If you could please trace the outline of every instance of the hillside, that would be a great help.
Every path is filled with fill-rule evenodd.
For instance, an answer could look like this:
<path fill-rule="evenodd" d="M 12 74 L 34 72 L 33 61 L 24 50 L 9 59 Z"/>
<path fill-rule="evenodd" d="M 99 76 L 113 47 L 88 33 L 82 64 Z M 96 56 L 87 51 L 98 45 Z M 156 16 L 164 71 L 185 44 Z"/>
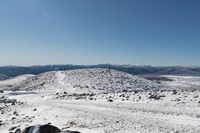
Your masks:
<path fill-rule="evenodd" d="M 16 77 L 10 78 L 6 80 L 0 81 L 0 86 L 1 90 L 4 89 L 4 90 L 16 85 L 25 80 L 34 76 L 35 75 L 27 74 L 25 75 L 21 75 Z"/>
<path fill-rule="evenodd" d="M 84 93 L 97 93 L 118 92 L 126 91 L 145 90 L 157 90 L 163 87 L 163 86 L 154 82 L 125 73 L 119 71 L 107 69 L 96 68 L 94 69 L 85 69 L 66 71 L 55 71 L 44 73 L 41 74 L 28 79 L 13 87 L 12 89 L 17 90 L 38 90 L 42 89 L 53 90 L 58 92 L 63 91 L 69 92 Z"/>

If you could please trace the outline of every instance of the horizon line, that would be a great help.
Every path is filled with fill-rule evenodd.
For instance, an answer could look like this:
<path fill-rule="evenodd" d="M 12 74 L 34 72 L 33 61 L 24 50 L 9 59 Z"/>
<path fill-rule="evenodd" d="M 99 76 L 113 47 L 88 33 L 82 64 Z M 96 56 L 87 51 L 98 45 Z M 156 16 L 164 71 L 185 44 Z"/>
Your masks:
<path fill-rule="evenodd" d="M 144 67 L 200 67 L 200 65 L 142 65 L 126 64 L 115 64 L 107 63 L 103 63 L 101 64 L 46 64 L 30 65 L 0 65 L 0 67 L 38 67 L 42 66 L 40 67 L 45 66 L 65 66 L 69 65 L 74 66 L 82 66 L 86 67 L 95 66 L 104 65 L 119 66 L 129 66 Z"/>

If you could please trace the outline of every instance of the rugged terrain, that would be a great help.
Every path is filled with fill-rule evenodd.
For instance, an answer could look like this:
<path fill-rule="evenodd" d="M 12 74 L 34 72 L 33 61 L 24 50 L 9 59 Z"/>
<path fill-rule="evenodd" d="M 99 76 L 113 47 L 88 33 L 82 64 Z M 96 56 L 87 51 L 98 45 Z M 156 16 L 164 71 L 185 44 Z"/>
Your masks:
<path fill-rule="evenodd" d="M 56 91 L 64 91 L 68 93 L 108 93 L 117 92 L 130 91 L 141 90 L 145 91 L 149 90 L 153 91 L 163 89 L 168 89 L 166 88 L 161 84 L 160 84 L 134 76 L 129 74 L 114 70 L 108 69 L 102 69 L 98 68 L 100 69 L 82 69 L 78 70 L 62 71 L 55 71 L 39 74 L 41 75 L 35 76 L 33 77 L 23 81 L 21 83 L 14 86 L 10 89 L 17 90 L 24 90 L 28 91 L 44 89 Z"/>
<path fill-rule="evenodd" d="M 200 132 L 200 78 L 196 77 L 178 76 L 160 76 L 171 80 L 166 80 L 152 81 L 141 78 L 125 73 L 114 70 L 106 69 L 80 69 L 82 70 L 60 71 L 53 71 L 30 77 L 12 86 L 3 93 L 0 94 L 0 114 L 0 132 L 3 133 L 11 132 L 18 128 L 23 128 L 31 125 L 40 124 L 45 124 L 50 123 L 64 130 L 66 129 L 79 131 L 83 133 L 128 133 L 137 132 L 141 133 L 148 132 L 154 133 L 167 132 L 178 133 L 187 132 L 196 133 Z"/>

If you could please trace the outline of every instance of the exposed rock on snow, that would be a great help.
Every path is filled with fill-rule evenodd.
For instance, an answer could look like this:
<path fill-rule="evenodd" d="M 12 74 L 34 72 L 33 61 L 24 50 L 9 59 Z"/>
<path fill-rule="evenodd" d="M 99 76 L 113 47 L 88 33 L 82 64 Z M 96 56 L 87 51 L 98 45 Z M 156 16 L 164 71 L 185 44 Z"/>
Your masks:
<path fill-rule="evenodd" d="M 73 131 L 65 130 L 67 131 L 62 131 L 58 128 L 54 126 L 47 124 L 43 125 L 37 125 L 26 127 L 22 132 L 21 129 L 18 127 L 20 126 L 12 127 L 9 129 L 10 133 L 81 133 L 77 131 Z"/>
<path fill-rule="evenodd" d="M 143 90 L 145 91 L 150 90 L 155 91 L 153 90 L 158 90 L 163 88 L 162 84 L 158 84 L 154 82 L 125 73 L 114 70 L 106 69 L 79 69 L 81 70 L 61 71 L 57 71 L 44 73 L 37 76 L 35 76 L 24 81 L 19 84 L 14 86 L 12 89 L 17 90 L 29 90 L 27 91 L 45 89 L 51 90 L 55 90 L 58 92 L 77 93 L 104 93 L 119 92 L 128 91 Z"/>
<path fill-rule="evenodd" d="M 9 99 L 3 96 L 1 97 L 0 98 L 0 103 L 11 103 L 13 105 L 17 103 L 17 100 L 15 99 Z"/>
<path fill-rule="evenodd" d="M 30 126 L 25 129 L 24 129 L 22 133 L 59 133 L 62 131 L 60 129 L 54 126 L 50 125 L 37 125 L 33 126 Z"/>

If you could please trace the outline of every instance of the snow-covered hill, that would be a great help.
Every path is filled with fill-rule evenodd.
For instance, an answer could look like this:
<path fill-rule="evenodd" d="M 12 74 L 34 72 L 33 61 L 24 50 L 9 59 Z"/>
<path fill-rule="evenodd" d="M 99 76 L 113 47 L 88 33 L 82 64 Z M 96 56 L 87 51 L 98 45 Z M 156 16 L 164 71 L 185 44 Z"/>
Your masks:
<path fill-rule="evenodd" d="M 34 76 L 35 75 L 27 74 L 25 75 L 23 75 L 12 78 L 6 80 L 0 81 L 0 87 L 1 91 L 3 88 L 4 90 L 16 85 L 25 80 Z"/>
<path fill-rule="evenodd" d="M 85 69 L 66 71 L 54 71 L 41 74 L 28 79 L 13 87 L 12 89 L 17 90 L 38 90 L 43 89 L 54 90 L 58 92 L 63 92 L 64 91 L 70 93 L 76 92 L 77 93 L 98 93 L 119 92 L 125 91 L 144 90 L 157 90 L 162 88 L 163 86 L 154 82 L 125 73 L 114 70 L 106 69 L 96 68 L 94 69 Z"/>
<path fill-rule="evenodd" d="M 27 127 L 34 125 L 50 123 L 62 130 L 79 131 L 83 133 L 129 133 L 133 132 L 140 133 L 164 133 L 168 132 L 173 133 L 186 133 L 190 132 L 195 133 L 200 133 L 200 92 L 198 87 L 200 82 L 199 77 L 168 76 L 150 77 L 150 79 L 155 81 L 146 80 L 132 75 L 114 70 L 97 68 L 99 69 L 85 69 L 65 71 L 54 71 L 45 73 L 31 77 L 15 84 L 10 89 L 21 90 L 23 91 L 5 91 L 0 94 L 0 133 L 14 132 L 19 129 L 24 129 Z M 190 84 L 193 87 L 197 87 L 197 89 L 181 89 L 185 86 L 191 88 Z M 162 89 L 167 89 L 169 88 L 164 86 L 170 86 L 172 90 L 160 91 Z M 146 91 L 134 91 L 136 90 L 148 90 Z M 87 93 L 97 93 L 95 94 L 85 94 Z M 11 80 L 6 80 L 3 82 L 7 82 Z"/>

